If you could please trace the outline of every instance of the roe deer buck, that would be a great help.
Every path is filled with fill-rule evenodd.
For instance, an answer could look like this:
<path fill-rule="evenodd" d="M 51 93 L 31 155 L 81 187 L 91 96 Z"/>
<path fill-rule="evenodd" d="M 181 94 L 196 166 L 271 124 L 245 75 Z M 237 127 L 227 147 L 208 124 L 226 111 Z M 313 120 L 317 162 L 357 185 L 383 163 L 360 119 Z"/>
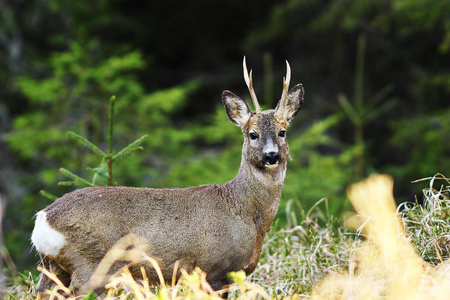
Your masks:
<path fill-rule="evenodd" d="M 240 168 L 236 177 L 223 185 L 207 185 L 195 187 L 162 189 L 123 187 L 90 187 L 68 193 L 37 213 L 36 223 L 31 239 L 40 256 L 44 268 L 55 274 L 66 287 L 71 286 L 76 293 L 80 293 L 104 257 L 117 241 L 130 234 L 144 241 L 146 254 L 157 261 L 165 280 L 172 279 L 175 265 L 190 271 L 197 267 L 207 273 L 207 280 L 213 289 L 218 290 L 228 283 L 227 272 L 243 270 L 248 274 L 253 272 L 259 260 L 264 237 L 277 212 L 284 182 L 289 149 L 286 138 L 286 130 L 290 122 L 303 106 L 303 85 L 298 84 L 288 92 L 290 77 L 290 68 L 287 62 L 287 74 L 283 81 L 283 92 L 276 109 L 261 111 L 252 85 L 252 72 L 248 73 L 244 57 L 244 78 L 249 90 L 255 111 L 251 110 L 246 102 L 226 89 L 221 97 L 229 119 L 241 128 L 244 138 Z M 144 266 L 149 281 L 153 284 L 159 282 L 157 274 L 148 263 L 129 268 L 134 277 L 142 278 L 140 266 Z M 56 284 L 42 272 L 37 288 L 38 293 L 51 288 Z M 109 270 L 108 277 L 129 262 L 116 261 Z M 101 292 L 102 286 L 97 286 Z"/>

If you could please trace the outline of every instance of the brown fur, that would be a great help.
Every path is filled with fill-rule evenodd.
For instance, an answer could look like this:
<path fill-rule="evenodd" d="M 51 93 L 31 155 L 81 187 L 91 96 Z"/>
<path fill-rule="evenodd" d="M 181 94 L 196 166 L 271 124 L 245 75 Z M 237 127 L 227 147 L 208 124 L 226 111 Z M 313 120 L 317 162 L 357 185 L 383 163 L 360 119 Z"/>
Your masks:
<path fill-rule="evenodd" d="M 223 185 L 209 185 L 187 188 L 161 189 L 122 187 L 95 187 L 78 190 L 65 195 L 44 209 L 50 226 L 65 236 L 66 242 L 57 256 L 41 256 L 44 267 L 55 273 L 67 287 L 71 285 L 76 292 L 85 287 L 100 262 L 117 241 L 130 234 L 140 237 L 145 243 L 145 252 L 158 262 L 166 281 L 171 281 L 174 265 L 178 262 L 180 267 L 189 270 L 199 267 L 208 274 L 206 279 L 216 291 L 229 283 L 226 273 L 244 269 L 247 274 L 253 272 L 259 260 L 264 237 L 276 214 L 279 205 L 286 169 L 286 162 L 289 152 L 287 140 L 279 136 L 280 130 L 285 130 L 289 122 L 298 111 L 303 103 L 303 90 L 299 84 L 295 89 L 296 96 L 290 98 L 286 109 L 290 115 L 282 119 L 275 117 L 276 109 L 256 113 L 252 112 L 244 101 L 228 91 L 224 92 L 223 101 L 230 120 L 242 128 L 244 139 L 240 169 L 236 177 Z M 280 159 L 275 168 L 267 168 L 262 162 L 264 144 L 270 139 L 278 147 Z M 53 282 L 42 273 L 37 289 L 41 292 L 52 287 Z M 150 283 L 158 283 L 158 278 L 151 266 L 145 265 Z M 130 261 L 116 261 L 107 274 L 112 274 Z M 131 267 L 132 274 L 139 278 L 141 274 L 138 267 Z M 258 140 L 249 139 L 249 132 L 258 132 Z"/>

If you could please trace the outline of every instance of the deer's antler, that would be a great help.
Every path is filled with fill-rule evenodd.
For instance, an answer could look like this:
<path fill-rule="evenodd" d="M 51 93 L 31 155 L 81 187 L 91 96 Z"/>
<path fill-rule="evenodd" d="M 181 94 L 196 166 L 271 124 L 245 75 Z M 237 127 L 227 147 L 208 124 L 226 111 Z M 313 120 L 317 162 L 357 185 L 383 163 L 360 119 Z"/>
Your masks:
<path fill-rule="evenodd" d="M 256 112 L 261 112 L 261 108 L 259 104 L 255 93 L 253 88 L 252 75 L 252 69 L 249 74 L 247 68 L 246 63 L 246 59 L 244 55 L 243 63 L 244 79 L 248 87 L 252 100 L 254 107 Z"/>
<path fill-rule="evenodd" d="M 285 110 L 288 92 L 291 76 L 291 69 L 289 64 L 287 60 L 286 61 L 286 66 L 287 68 L 286 77 L 283 77 L 283 90 L 278 109 L 277 113 L 281 118 L 282 116 L 283 119 Z"/>

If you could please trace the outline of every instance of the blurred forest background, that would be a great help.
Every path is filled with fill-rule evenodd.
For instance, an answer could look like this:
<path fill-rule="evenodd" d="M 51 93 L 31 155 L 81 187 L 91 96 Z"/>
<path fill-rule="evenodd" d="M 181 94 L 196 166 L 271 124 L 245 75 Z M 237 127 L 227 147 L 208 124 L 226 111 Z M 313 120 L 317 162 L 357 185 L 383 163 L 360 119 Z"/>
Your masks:
<path fill-rule="evenodd" d="M 69 179 L 57 171 L 62 166 L 82 176 L 92 176 L 91 169 L 99 164 L 96 155 L 65 134 L 70 129 L 107 150 L 108 98 L 117 95 L 114 149 L 120 149 L 145 133 L 144 150 L 116 163 L 114 180 L 121 185 L 159 187 L 180 187 L 211 183 L 221 184 L 233 178 L 239 169 L 242 140 L 240 130 L 227 120 L 221 101 L 221 91 L 228 89 L 248 100 L 249 95 L 242 76 L 242 57 L 246 55 L 248 68 L 253 70 L 254 86 L 263 108 L 274 108 L 281 94 L 286 59 L 292 67 L 291 86 L 302 82 L 305 88 L 305 106 L 288 130 L 292 159 L 288 164 L 288 173 L 279 214 L 282 219 L 287 205 L 292 212 L 308 209 L 321 198 L 327 197 L 330 212 L 338 216 L 349 207 L 345 194 L 346 185 L 374 172 L 390 173 L 394 178 L 396 199 L 411 202 L 423 186 L 411 184 L 413 180 L 440 173 L 449 174 L 450 167 L 450 0 L 370 0 L 358 1 L 294 0 L 272 1 L 267 0 L 189 1 L 174 0 L 160 1 L 68 1 L 0 0 L 0 192 L 4 209 L 3 224 L 4 242 L 18 268 L 34 270 L 38 258 L 30 248 L 29 237 L 32 231 L 34 214 L 52 202 L 38 194 L 41 188 L 60 196 L 74 188 L 58 186 L 56 182 Z"/>

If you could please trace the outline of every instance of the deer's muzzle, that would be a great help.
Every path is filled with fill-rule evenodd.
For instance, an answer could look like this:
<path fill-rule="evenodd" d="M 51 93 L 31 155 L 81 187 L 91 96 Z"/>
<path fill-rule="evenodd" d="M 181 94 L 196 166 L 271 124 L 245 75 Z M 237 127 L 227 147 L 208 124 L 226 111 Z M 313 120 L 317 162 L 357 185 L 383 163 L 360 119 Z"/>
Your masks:
<path fill-rule="evenodd" d="M 271 168 L 271 167 L 275 167 L 278 165 L 280 161 L 280 157 L 278 152 L 268 152 L 270 153 L 265 153 L 263 158 L 263 162 L 265 166 Z"/>

